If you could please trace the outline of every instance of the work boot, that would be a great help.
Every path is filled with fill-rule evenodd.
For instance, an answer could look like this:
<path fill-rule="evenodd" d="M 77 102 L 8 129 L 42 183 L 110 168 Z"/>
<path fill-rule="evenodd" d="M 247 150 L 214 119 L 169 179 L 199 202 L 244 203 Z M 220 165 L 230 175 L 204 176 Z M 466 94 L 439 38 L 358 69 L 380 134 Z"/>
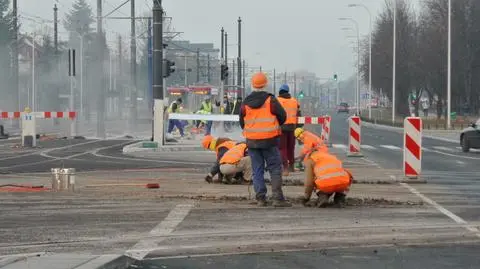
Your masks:
<path fill-rule="evenodd" d="M 232 184 L 232 180 L 233 176 L 229 175 L 224 175 L 223 180 L 222 178 L 222 183 L 225 184 Z"/>
<path fill-rule="evenodd" d="M 266 200 L 264 199 L 261 199 L 257 200 L 257 206 L 262 207 L 266 207 L 268 204 Z"/>
<path fill-rule="evenodd" d="M 340 207 L 345 207 L 346 205 L 346 195 L 342 193 L 335 193 L 334 198 L 334 202 L 335 206 Z"/>
<path fill-rule="evenodd" d="M 331 196 L 327 194 L 322 192 L 318 192 L 317 195 L 318 197 L 317 202 L 317 206 L 320 207 L 325 207 L 328 203 L 328 201 L 330 197 Z"/>
<path fill-rule="evenodd" d="M 282 208 L 288 207 L 292 207 L 292 204 L 286 200 L 282 200 L 274 199 L 272 205 L 275 207 L 284 207 Z"/>

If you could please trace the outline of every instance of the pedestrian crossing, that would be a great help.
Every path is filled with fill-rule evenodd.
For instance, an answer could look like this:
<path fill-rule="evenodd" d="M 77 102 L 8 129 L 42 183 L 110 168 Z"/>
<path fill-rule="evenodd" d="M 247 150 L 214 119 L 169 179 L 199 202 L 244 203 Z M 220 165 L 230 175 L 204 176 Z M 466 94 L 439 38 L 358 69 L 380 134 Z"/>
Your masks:
<path fill-rule="evenodd" d="M 377 146 L 362 144 L 361 147 L 362 150 L 373 151 L 385 150 L 385 149 L 393 151 L 403 151 L 403 148 L 398 146 L 392 145 L 375 145 Z M 433 152 L 437 151 L 453 153 L 462 153 L 461 147 L 453 147 L 437 146 L 433 146 L 431 147 L 423 147 L 422 150 L 424 152 Z M 332 144 L 333 148 L 342 150 L 346 150 L 348 149 L 348 145 L 344 144 Z M 469 150 L 473 153 L 480 153 L 480 149 L 471 149 Z"/>

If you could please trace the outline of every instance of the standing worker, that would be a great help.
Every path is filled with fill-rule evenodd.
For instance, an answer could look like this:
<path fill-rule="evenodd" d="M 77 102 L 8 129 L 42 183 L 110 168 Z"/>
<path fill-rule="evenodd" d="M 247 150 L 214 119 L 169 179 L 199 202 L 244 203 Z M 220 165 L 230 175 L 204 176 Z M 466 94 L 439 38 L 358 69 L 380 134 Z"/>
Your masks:
<path fill-rule="evenodd" d="M 206 97 L 204 101 L 201 104 L 200 112 L 201 110 L 203 113 L 204 114 L 211 114 L 213 111 L 212 104 L 210 100 L 210 97 Z M 206 124 L 205 131 L 205 135 L 211 135 L 212 121 L 207 121 Z"/>
<path fill-rule="evenodd" d="M 174 127 L 177 127 L 180 133 L 181 137 L 184 137 L 183 125 L 181 121 L 177 119 L 169 119 L 169 123 L 167 132 L 169 135 L 173 131 Z M 180 110 L 180 106 L 182 103 L 182 98 L 178 98 L 177 100 L 173 101 L 170 105 L 168 109 L 168 113 L 178 113 Z"/>
<path fill-rule="evenodd" d="M 282 189 L 282 164 L 280 154 L 278 147 L 281 133 L 281 125 L 286 121 L 286 113 L 276 98 L 271 94 L 265 91 L 268 81 L 264 73 L 260 72 L 253 75 L 251 80 L 253 91 L 250 95 L 246 97 L 241 107 L 239 115 L 239 122 L 245 137 L 251 159 L 253 172 L 253 183 L 256 194 L 256 198 L 258 206 L 266 206 L 267 202 L 266 198 L 267 190 L 264 177 L 265 165 L 270 174 L 272 190 L 273 206 L 278 207 L 292 207 L 291 203 L 285 200 Z"/>
<path fill-rule="evenodd" d="M 346 194 L 353 180 L 352 174 L 347 170 L 342 167 L 342 162 L 333 155 L 325 152 L 318 151 L 314 151 L 306 156 L 305 169 L 304 196 L 301 202 L 306 206 L 313 206 L 324 207 L 328 202 L 330 196 L 334 195 L 334 203 L 342 207 L 345 203 Z M 318 200 L 311 203 L 310 200 L 311 195 L 315 188 L 317 192 Z"/>
<path fill-rule="evenodd" d="M 288 176 L 290 172 L 294 172 L 295 146 L 295 142 L 294 130 L 298 127 L 304 126 L 297 124 L 297 117 L 300 117 L 301 115 L 300 107 L 298 101 L 290 95 L 289 90 L 289 86 L 286 84 L 282 84 L 279 90 L 279 95 L 278 100 L 286 112 L 287 116 L 285 123 L 281 126 L 282 134 L 280 140 L 280 150 L 282 158 L 283 166 L 283 175 Z"/>

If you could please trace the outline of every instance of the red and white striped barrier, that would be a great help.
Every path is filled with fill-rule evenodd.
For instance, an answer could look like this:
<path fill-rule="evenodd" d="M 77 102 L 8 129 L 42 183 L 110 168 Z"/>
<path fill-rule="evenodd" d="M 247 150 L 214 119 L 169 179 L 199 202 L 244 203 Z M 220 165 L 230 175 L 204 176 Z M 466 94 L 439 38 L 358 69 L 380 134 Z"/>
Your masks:
<path fill-rule="evenodd" d="M 360 117 L 356 116 L 351 116 L 349 119 L 349 128 L 348 151 L 347 156 L 356 157 L 361 157 L 363 156 L 361 152 L 361 121 Z"/>
<path fill-rule="evenodd" d="M 46 112 L 32 112 L 28 114 L 36 116 L 34 117 L 37 118 L 41 118 L 45 119 L 54 118 L 73 119 L 76 118 L 76 112 L 69 111 L 65 112 L 56 112 L 48 111 Z M 20 119 L 22 115 L 26 113 L 27 112 L 1 112 L 0 114 L 0 118 L 3 119 Z"/>
<path fill-rule="evenodd" d="M 298 124 L 323 124 L 325 118 L 323 117 L 317 117 L 301 116 L 303 117 L 298 117 L 297 120 Z"/>
<path fill-rule="evenodd" d="M 324 144 L 328 146 L 329 147 L 333 146 L 332 145 L 329 138 L 330 138 L 330 130 L 331 117 L 327 115 L 322 118 L 324 118 L 322 127 L 321 138 L 324 142 Z"/>
<path fill-rule="evenodd" d="M 407 117 L 404 121 L 404 152 L 403 156 L 404 161 L 404 165 L 403 165 L 405 177 L 410 178 L 418 178 L 421 172 L 422 145 L 422 122 L 421 118 L 417 117 Z"/>

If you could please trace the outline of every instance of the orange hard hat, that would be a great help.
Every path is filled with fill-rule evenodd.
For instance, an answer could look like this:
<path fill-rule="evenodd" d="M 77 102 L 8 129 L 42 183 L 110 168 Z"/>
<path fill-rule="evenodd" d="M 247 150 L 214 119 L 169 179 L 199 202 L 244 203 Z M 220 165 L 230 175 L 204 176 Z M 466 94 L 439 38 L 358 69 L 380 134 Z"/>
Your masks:
<path fill-rule="evenodd" d="M 212 142 L 213 138 L 214 137 L 210 135 L 206 135 L 203 139 L 202 141 L 202 145 L 205 149 L 209 149 L 210 143 Z"/>
<path fill-rule="evenodd" d="M 263 72 L 258 72 L 253 75 L 251 80 L 252 86 L 252 87 L 256 89 L 260 89 L 264 88 L 267 84 L 268 80 L 266 76 Z"/>

